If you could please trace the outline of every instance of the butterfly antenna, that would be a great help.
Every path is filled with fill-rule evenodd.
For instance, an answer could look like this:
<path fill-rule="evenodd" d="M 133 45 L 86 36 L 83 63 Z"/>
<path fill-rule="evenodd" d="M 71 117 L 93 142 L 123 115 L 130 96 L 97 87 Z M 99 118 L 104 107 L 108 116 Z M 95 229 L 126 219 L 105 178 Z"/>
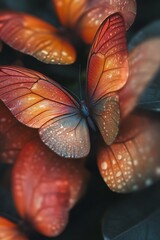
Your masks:
<path fill-rule="evenodd" d="M 79 85 L 79 92 L 80 100 L 82 100 L 82 88 L 81 75 L 81 64 L 79 64 L 79 79 L 78 77 Z"/>

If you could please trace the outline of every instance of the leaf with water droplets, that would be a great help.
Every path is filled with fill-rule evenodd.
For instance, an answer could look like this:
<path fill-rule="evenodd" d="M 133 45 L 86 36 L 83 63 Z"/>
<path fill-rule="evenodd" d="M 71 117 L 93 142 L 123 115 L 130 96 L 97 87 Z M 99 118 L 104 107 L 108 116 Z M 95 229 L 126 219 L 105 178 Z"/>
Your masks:
<path fill-rule="evenodd" d="M 37 231 L 47 236 L 55 236 L 60 234 L 64 229 L 68 221 L 69 212 L 78 200 L 84 191 L 87 178 L 87 173 L 83 165 L 83 160 L 77 162 L 75 159 L 65 159 L 55 154 L 44 145 L 39 139 L 35 139 L 26 145 L 21 152 L 13 170 L 13 175 L 12 184 L 13 194 L 16 206 L 19 213 L 23 219 L 30 222 Z"/>
<path fill-rule="evenodd" d="M 132 115 L 126 119 L 120 127 L 120 131 L 115 143 L 108 147 L 101 147 L 98 153 L 98 164 L 99 170 L 104 180 L 110 189 L 114 191 L 122 193 L 135 191 L 146 187 L 151 185 L 160 178 L 160 150 L 159 146 L 160 138 L 159 131 L 160 133 L 160 125 L 159 121 L 154 120 L 144 116 Z"/>
<path fill-rule="evenodd" d="M 113 1 L 107 0 L 96 1 L 94 0 L 83 0 L 79 1 L 75 0 L 71 1 L 63 0 L 56 1 L 58 0 L 52 0 L 62 24 L 73 29 L 76 28 L 77 33 L 78 33 L 85 42 L 90 43 L 91 43 L 95 35 L 98 28 L 105 19 L 112 14 L 118 12 L 122 14 L 125 20 L 127 30 L 130 26 L 131 26 L 135 18 L 136 14 L 136 4 L 135 0 L 129 0 L 125 1 L 123 0 L 119 0 L 117 3 L 117 0 L 111 0 Z"/>
<path fill-rule="evenodd" d="M 60 36 L 60 34 L 58 30 L 48 23 L 38 18 L 31 15 L 27 14 L 12 12 L 2 12 L 0 15 L 0 39 L 13 48 L 26 54 L 33 56 L 39 60 L 45 63 L 56 64 L 70 64 L 75 61 L 76 55 L 74 48 L 65 37 Z"/>
<path fill-rule="evenodd" d="M 38 132 L 34 130 L 25 126 L 18 122 L 18 121 L 10 112 L 0 100 L 0 161 L 7 163 L 14 163 L 17 158 L 20 151 L 26 143 L 34 137 L 37 133 Z"/>

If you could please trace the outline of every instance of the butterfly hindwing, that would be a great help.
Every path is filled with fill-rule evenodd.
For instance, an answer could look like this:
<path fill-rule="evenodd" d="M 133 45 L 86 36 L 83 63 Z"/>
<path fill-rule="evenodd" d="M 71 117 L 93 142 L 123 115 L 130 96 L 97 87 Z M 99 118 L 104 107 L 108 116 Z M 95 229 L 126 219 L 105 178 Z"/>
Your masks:
<path fill-rule="evenodd" d="M 126 40 L 125 31 L 125 24 L 122 16 L 117 13 L 112 15 L 103 22 L 97 33 L 93 42 L 89 57 L 88 64 L 88 96 L 92 111 L 92 115 L 96 122 L 102 135 L 105 142 L 109 145 L 114 141 L 117 135 L 119 127 L 120 115 L 118 97 L 118 93 L 115 93 L 124 86 L 127 80 L 128 76 L 128 65 Z"/>
<path fill-rule="evenodd" d="M 53 150 L 63 156 L 66 157 L 72 156 L 77 158 L 86 156 L 90 149 L 90 143 L 88 129 L 85 120 L 82 120 L 79 110 L 79 104 L 73 99 L 71 95 L 61 88 L 58 84 L 53 81 L 48 79 L 43 75 L 31 70 L 28 70 L 24 68 L 4 66 L 0 68 L 0 98 L 10 110 L 15 117 L 21 122 L 29 127 L 40 128 L 40 135 L 45 144 L 49 146 Z M 54 142 L 53 140 L 54 135 Z"/>

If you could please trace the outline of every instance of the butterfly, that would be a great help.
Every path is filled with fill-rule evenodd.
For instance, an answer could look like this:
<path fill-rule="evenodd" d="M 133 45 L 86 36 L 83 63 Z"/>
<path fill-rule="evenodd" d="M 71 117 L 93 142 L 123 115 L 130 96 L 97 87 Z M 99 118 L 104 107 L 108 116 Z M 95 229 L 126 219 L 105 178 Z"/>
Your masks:
<path fill-rule="evenodd" d="M 64 32 L 48 23 L 34 16 L 25 13 L 9 12 L 0 12 L 0 39 L 13 48 L 26 54 L 31 55 L 43 62 L 53 64 L 70 64 L 76 61 L 76 51 L 70 40 L 65 36 Z M 127 29 L 133 23 L 136 13 L 136 6 L 135 1 L 131 0 L 125 2 L 122 0 L 120 2 L 112 1 L 104 1 L 98 2 L 93 0 L 91 1 L 77 1 L 73 0 L 59 1 L 55 0 L 53 3 L 59 18 L 63 26 L 70 29 L 73 33 L 71 35 L 71 39 L 77 35 L 84 41 L 88 43 L 91 43 L 98 28 L 105 18 L 111 14 L 117 12 L 121 12 L 124 17 Z"/>
<path fill-rule="evenodd" d="M 30 127 L 39 128 L 39 133 L 42 140 L 48 147 L 61 156 L 71 158 L 81 158 L 87 156 L 90 151 L 89 125 L 92 128 L 98 128 L 106 144 L 109 145 L 113 143 L 119 131 L 120 113 L 118 95 L 117 91 L 121 89 L 126 83 L 128 76 L 128 53 L 127 53 L 125 24 L 122 16 L 118 13 L 112 15 L 103 22 L 96 35 L 89 54 L 87 72 L 87 82 L 86 97 L 85 101 L 78 102 L 65 90 L 57 83 L 41 74 L 37 72 L 17 67 L 2 66 L 0 69 L 0 98 L 10 110 L 17 119 L 24 124 Z"/>

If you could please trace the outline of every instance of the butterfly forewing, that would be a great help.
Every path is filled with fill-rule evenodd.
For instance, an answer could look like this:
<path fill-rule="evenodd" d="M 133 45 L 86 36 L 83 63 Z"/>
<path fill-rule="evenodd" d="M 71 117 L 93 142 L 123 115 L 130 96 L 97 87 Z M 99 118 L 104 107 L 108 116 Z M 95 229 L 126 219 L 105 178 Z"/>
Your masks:
<path fill-rule="evenodd" d="M 59 154 L 65 156 L 79 157 L 83 157 L 87 155 L 90 149 L 90 144 L 87 126 L 85 120 L 82 120 L 79 110 L 79 104 L 69 94 L 53 81 L 49 80 L 44 76 L 34 71 L 28 70 L 24 68 L 12 67 L 4 67 L 6 66 L 0 68 L 0 97 L 5 104 L 11 111 L 14 116 L 21 122 L 26 125 L 35 128 L 40 128 L 40 135 L 45 144 L 49 146 L 53 150 Z"/>
<path fill-rule="evenodd" d="M 17 225 L 6 219 L 7 218 L 0 217 L 0 240 L 29 240 L 20 230 Z"/>
<path fill-rule="evenodd" d="M 120 118 L 119 104 L 118 99 L 118 95 L 116 92 L 124 86 L 127 80 L 128 76 L 128 65 L 126 40 L 125 29 L 125 24 L 122 16 L 117 13 L 117 14 L 112 15 L 103 22 L 97 33 L 93 42 L 89 57 L 88 64 L 88 96 L 92 111 L 93 117 L 95 120 L 106 143 L 110 145 L 115 139 L 116 135 L 117 136 Z"/>

